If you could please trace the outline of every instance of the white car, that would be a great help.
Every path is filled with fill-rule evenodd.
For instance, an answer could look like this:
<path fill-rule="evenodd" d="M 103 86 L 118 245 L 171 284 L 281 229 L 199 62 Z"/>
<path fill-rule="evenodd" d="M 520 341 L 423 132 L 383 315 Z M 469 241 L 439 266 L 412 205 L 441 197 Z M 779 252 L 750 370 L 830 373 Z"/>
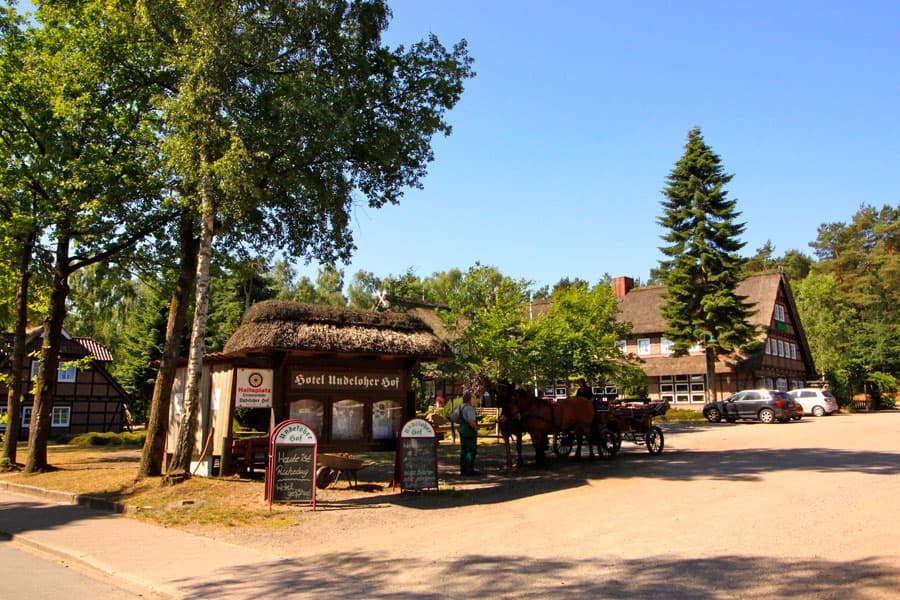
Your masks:
<path fill-rule="evenodd" d="M 830 414 L 839 410 L 837 400 L 831 391 L 815 388 L 802 388 L 789 391 L 788 394 L 802 405 L 804 409 L 804 414 L 808 415 L 821 416 Z"/>

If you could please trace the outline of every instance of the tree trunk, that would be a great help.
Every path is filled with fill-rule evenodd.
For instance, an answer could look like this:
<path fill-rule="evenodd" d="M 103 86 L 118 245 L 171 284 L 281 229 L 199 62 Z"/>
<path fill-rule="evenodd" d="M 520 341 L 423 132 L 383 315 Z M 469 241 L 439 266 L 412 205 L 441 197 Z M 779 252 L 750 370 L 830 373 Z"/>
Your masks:
<path fill-rule="evenodd" d="M 30 427 L 28 455 L 24 470 L 25 473 L 43 472 L 49 470 L 47 447 L 51 426 L 52 406 L 56 389 L 63 324 L 66 316 L 66 300 L 69 289 L 68 283 L 69 267 L 69 236 L 60 233 L 55 258 L 56 264 L 50 296 L 48 312 L 43 325 L 43 339 L 39 365 L 35 387 L 34 402 Z"/>
<path fill-rule="evenodd" d="M 26 365 L 26 355 L 25 351 L 27 323 L 27 310 L 30 280 L 31 276 L 30 267 L 34 245 L 36 240 L 36 233 L 32 233 L 23 243 L 22 252 L 19 268 L 19 281 L 16 292 L 15 303 L 15 313 L 14 340 L 10 366 L 10 381 L 7 400 L 7 426 L 3 444 L 2 457 L 11 465 L 16 464 L 19 435 L 20 411 L 23 394 L 23 375 Z"/>
<path fill-rule="evenodd" d="M 201 226 L 197 268 L 195 306 L 188 363 L 187 368 L 183 410 L 176 447 L 166 475 L 166 483 L 177 483 L 190 477 L 190 464 L 193 453 L 198 420 L 203 353 L 207 321 L 209 277 L 214 229 L 215 211 L 213 197 L 213 183 L 210 174 L 204 174 L 200 187 L 201 205 Z"/>
<path fill-rule="evenodd" d="M 170 408 L 170 398 L 180 352 L 183 329 L 195 280 L 199 240 L 195 237 L 193 229 L 194 223 L 190 210 L 186 209 L 181 212 L 180 233 L 180 273 L 170 301 L 163 352 L 155 383 L 138 477 L 158 476 L 162 474 L 162 469 Z"/>

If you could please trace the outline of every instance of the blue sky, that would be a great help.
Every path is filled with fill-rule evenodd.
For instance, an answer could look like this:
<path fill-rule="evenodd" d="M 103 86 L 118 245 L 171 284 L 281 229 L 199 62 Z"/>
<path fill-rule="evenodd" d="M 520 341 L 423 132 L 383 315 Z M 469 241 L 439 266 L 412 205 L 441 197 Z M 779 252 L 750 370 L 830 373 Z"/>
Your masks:
<path fill-rule="evenodd" d="M 734 178 L 727 189 L 746 223 L 744 256 L 771 240 L 777 255 L 794 248 L 808 253 L 821 223 L 850 220 L 861 204 L 899 204 L 900 176 L 900 1 L 668 1 L 392 0 L 393 19 L 384 39 L 388 45 L 411 44 L 433 31 L 447 47 L 465 37 L 477 72 L 456 108 L 447 115 L 454 134 L 434 139 L 435 156 L 422 190 L 410 190 L 398 205 L 371 210 L 361 201 L 354 210 L 352 223 L 357 250 L 345 271 L 347 282 L 358 269 L 383 277 L 412 270 L 419 276 L 480 263 L 497 267 L 503 274 L 549 286 L 566 276 L 596 282 L 606 274 L 646 279 L 659 260 L 662 229 L 656 224 L 666 176 L 682 154 L 688 130 L 697 125 Z M 297 268 L 314 280 L 317 264 Z"/>
<path fill-rule="evenodd" d="M 820 223 L 849 220 L 861 204 L 897 204 L 900 182 L 900 2 L 655 2 L 395 0 L 387 44 L 410 43 L 433 31 L 446 46 L 466 38 L 477 74 L 448 118 L 454 129 L 451 137 L 435 139 L 435 156 L 422 190 L 410 190 L 399 205 L 375 210 L 360 204 L 353 213 L 354 236 L 358 249 L 345 275 L 364 269 L 382 277 L 411 269 L 419 276 L 480 263 L 494 266 L 507 275 L 550 286 L 564 276 L 596 282 L 606 274 L 646 278 L 659 261 L 662 229 L 656 224 L 665 178 L 682 154 L 688 130 L 696 124 L 734 178 L 727 188 L 746 224 L 744 254 L 748 256 L 770 239 L 778 254 L 794 248 L 808 253 Z M 301 272 L 314 277 L 315 264 Z"/>

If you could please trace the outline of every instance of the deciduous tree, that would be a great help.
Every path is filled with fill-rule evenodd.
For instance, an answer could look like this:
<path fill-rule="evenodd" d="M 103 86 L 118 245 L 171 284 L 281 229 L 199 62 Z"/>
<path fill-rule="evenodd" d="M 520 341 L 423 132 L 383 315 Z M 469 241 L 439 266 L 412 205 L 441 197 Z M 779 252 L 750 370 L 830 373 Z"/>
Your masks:
<path fill-rule="evenodd" d="M 435 132 L 451 132 L 442 115 L 456 103 L 471 69 L 464 41 L 448 52 L 433 36 L 408 48 L 389 49 L 381 44 L 381 33 L 387 26 L 391 11 L 379 0 L 308 2 L 281 0 L 273 2 L 147 3 L 148 11 L 168 49 L 172 69 L 180 74 L 178 86 L 163 110 L 172 134 L 167 139 L 166 154 L 199 207 L 201 229 L 194 316 L 185 397 L 185 410 L 169 474 L 188 475 L 195 434 L 198 390 L 206 324 L 208 277 L 214 235 L 263 222 L 272 243 L 280 245 L 292 257 L 312 255 L 329 264 L 347 258 L 353 249 L 348 213 L 357 194 L 374 207 L 398 201 L 406 187 L 418 185 L 432 156 L 430 141 Z"/>

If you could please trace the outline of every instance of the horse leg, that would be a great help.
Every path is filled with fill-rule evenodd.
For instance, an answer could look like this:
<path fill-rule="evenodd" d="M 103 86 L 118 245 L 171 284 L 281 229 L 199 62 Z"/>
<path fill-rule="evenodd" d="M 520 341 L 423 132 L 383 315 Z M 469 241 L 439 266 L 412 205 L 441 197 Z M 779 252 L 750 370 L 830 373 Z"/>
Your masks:
<path fill-rule="evenodd" d="M 522 468 L 523 464 L 522 449 L 522 440 L 523 434 L 520 432 L 516 437 L 517 458 L 517 462 L 516 464 L 517 468 Z"/>
<path fill-rule="evenodd" d="M 511 451 L 510 444 L 509 435 L 503 435 L 504 444 L 506 453 L 506 460 L 507 470 L 511 469 Z"/>

